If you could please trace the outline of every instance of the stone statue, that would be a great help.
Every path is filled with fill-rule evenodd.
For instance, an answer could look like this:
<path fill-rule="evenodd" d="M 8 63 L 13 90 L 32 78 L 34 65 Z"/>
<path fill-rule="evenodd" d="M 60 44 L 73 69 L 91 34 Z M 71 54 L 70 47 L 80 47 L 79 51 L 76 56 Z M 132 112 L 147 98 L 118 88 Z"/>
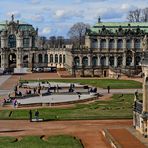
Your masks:
<path fill-rule="evenodd" d="M 148 44 L 147 35 L 145 35 L 145 36 L 142 43 L 143 48 L 143 52 L 144 51 L 148 50 Z"/>

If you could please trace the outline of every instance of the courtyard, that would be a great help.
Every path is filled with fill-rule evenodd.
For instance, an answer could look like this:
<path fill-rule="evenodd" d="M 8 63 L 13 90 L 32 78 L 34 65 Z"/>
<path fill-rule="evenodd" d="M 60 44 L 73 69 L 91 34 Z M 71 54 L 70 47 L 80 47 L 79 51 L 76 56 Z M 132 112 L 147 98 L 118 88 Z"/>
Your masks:
<path fill-rule="evenodd" d="M 104 137 L 104 131 L 108 135 L 112 135 L 119 145 L 123 145 L 130 146 L 129 144 L 136 144 L 137 147 L 146 147 L 142 143 L 146 144 L 141 135 L 140 141 L 136 141 L 139 136 L 136 137 L 133 133 L 132 120 L 132 106 L 134 97 L 134 93 L 137 88 L 139 93 L 139 98 L 142 98 L 141 94 L 142 92 L 141 88 L 141 84 L 139 81 L 125 80 L 103 79 L 99 79 L 93 78 L 89 80 L 85 78 L 73 79 L 65 79 L 58 77 L 54 77 L 52 80 L 50 74 L 44 74 L 39 73 L 40 79 L 37 74 L 21 75 L 6 76 L 5 81 L 1 81 L 1 87 L 4 91 L 2 94 L 7 97 L 9 91 L 13 91 L 15 85 L 19 82 L 24 82 L 28 81 L 30 83 L 26 83 L 29 87 L 33 87 L 39 84 L 46 86 L 45 82 L 50 81 L 51 86 L 54 85 L 64 86 L 64 90 L 59 90 L 58 94 L 63 92 L 66 88 L 66 92 L 68 92 L 69 84 L 74 83 L 76 87 L 79 87 L 78 90 L 84 91 L 83 86 L 87 84 L 89 86 L 93 87 L 97 87 L 97 93 L 101 94 L 94 100 L 89 100 L 85 102 L 80 102 L 61 104 L 60 105 L 50 104 L 50 97 L 56 94 L 54 94 L 47 96 L 48 104 L 44 105 L 33 105 L 15 108 L 11 105 L 7 105 L 3 107 L 0 107 L 0 127 L 1 129 L 0 134 L 3 140 L 3 147 L 12 145 L 10 147 L 17 146 L 22 141 L 24 148 L 28 145 L 27 144 L 33 140 L 36 144 L 39 137 L 40 140 L 40 146 L 43 145 L 48 144 L 47 140 L 44 143 L 44 139 L 48 139 L 52 136 L 67 135 L 74 137 L 80 141 L 80 147 L 82 146 L 90 148 L 101 147 L 110 147 L 106 137 Z M 29 122 L 29 110 L 33 110 L 32 111 L 34 119 L 34 114 L 37 108 L 39 112 L 39 118 L 43 119 L 44 122 Z M 9 141 L 7 144 L 4 142 L 5 136 L 16 138 L 16 142 L 10 144 Z M 72 97 L 65 96 L 62 94 L 57 95 L 60 96 L 60 100 L 66 100 L 66 98 L 71 101 Z M 112 88 L 110 93 L 107 92 L 106 86 L 112 84 Z M 132 143 L 125 143 L 125 137 L 131 138 Z M 123 138 L 119 139 L 116 134 L 118 128 L 118 135 Z M 43 102 L 43 98 L 39 95 L 39 99 Z M 123 82 L 123 90 L 119 85 L 120 83 L 121 87 Z M 25 99 L 25 100 L 31 103 L 31 100 Z M 38 99 L 34 97 L 34 101 L 37 101 Z M 26 143 L 24 139 L 28 139 L 28 142 Z M 78 100 L 78 95 L 76 95 L 76 100 Z M 55 99 L 51 101 L 56 101 L 56 97 Z M 44 94 L 45 90 L 42 90 Z M 89 90 L 84 90 L 87 92 Z M 46 137 L 44 138 L 40 138 L 41 137 Z M 23 102 L 23 98 L 21 101 Z M 118 89 L 117 84 L 119 87 Z M 83 94 L 82 97 L 83 100 Z"/>

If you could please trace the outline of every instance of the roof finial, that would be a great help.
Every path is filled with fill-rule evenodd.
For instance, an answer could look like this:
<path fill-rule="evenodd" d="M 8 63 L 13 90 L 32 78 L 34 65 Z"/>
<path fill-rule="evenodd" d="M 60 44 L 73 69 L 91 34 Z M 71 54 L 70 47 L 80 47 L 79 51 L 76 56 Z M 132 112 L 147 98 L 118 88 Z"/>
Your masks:
<path fill-rule="evenodd" d="M 12 21 L 14 21 L 14 14 L 12 14 L 11 19 L 12 17 Z"/>
<path fill-rule="evenodd" d="M 99 15 L 98 22 L 99 23 L 101 23 L 101 17 Z"/>

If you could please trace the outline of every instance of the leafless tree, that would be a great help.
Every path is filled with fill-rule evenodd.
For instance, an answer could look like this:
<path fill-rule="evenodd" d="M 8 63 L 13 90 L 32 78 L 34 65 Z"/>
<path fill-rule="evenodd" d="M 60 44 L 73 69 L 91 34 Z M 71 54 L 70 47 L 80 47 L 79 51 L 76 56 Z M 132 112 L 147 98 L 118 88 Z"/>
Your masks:
<path fill-rule="evenodd" d="M 141 18 L 142 22 L 148 22 L 148 7 L 143 9 L 142 10 L 142 17 Z"/>
<path fill-rule="evenodd" d="M 136 10 L 129 11 L 127 18 L 129 21 L 130 22 L 140 22 L 141 21 L 141 17 L 142 11 L 141 9 L 134 9 Z"/>
<path fill-rule="evenodd" d="M 137 9 L 130 11 L 129 12 L 127 18 L 129 21 L 130 22 L 148 22 L 148 6 L 147 8 L 141 9 Z"/>
<path fill-rule="evenodd" d="M 81 22 L 74 24 L 70 29 L 68 33 L 68 36 L 69 34 L 71 41 L 72 39 L 73 44 L 75 47 L 79 47 L 80 49 L 81 45 L 84 45 L 84 38 L 86 31 L 87 28 L 89 28 L 89 25 L 87 24 L 85 24 Z"/>

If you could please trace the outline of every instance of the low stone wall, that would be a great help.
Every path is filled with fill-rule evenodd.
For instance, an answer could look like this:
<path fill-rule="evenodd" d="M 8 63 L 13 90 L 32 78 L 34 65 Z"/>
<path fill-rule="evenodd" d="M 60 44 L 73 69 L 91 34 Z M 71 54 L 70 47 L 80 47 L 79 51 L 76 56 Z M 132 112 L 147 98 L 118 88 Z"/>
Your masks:
<path fill-rule="evenodd" d="M 25 107 L 30 107 L 45 106 L 54 106 L 65 105 L 78 103 L 82 103 L 90 101 L 97 100 L 98 98 L 98 96 L 92 96 L 94 97 L 89 97 L 91 98 L 81 100 L 81 99 L 73 101 L 64 102 L 52 103 L 41 103 L 27 104 L 18 104 L 18 108 Z"/>

